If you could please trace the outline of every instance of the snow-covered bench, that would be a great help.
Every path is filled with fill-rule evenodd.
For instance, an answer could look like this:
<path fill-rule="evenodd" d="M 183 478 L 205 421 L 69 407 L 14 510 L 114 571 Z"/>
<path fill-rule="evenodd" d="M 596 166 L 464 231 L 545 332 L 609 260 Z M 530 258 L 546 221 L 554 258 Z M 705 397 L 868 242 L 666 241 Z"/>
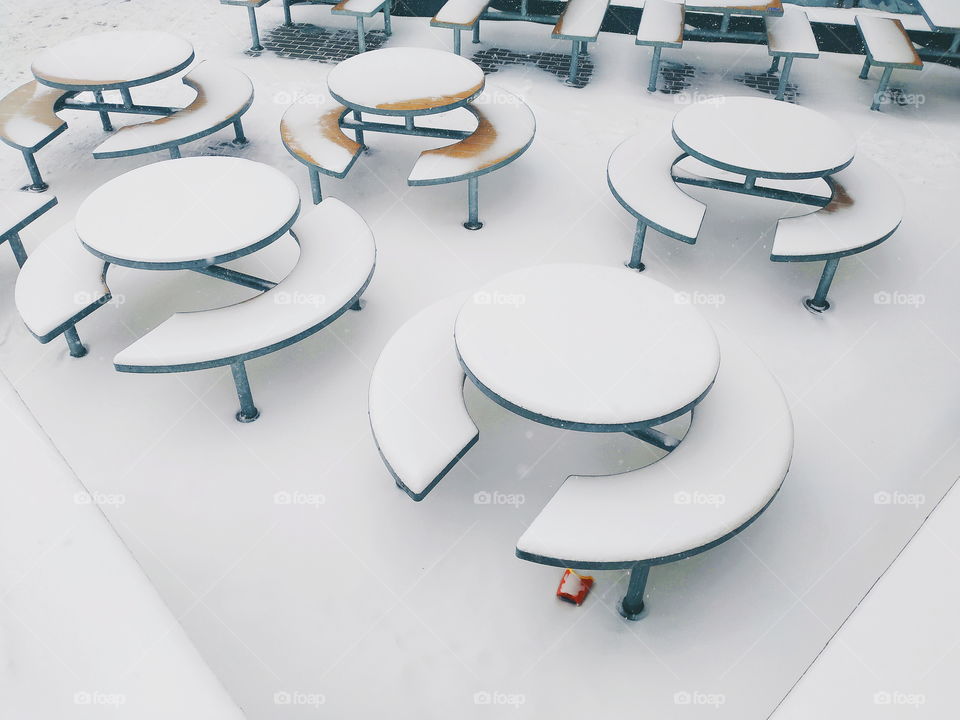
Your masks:
<path fill-rule="evenodd" d="M 72 220 L 57 230 L 28 257 L 17 278 L 15 290 L 16 307 L 29 331 L 43 344 L 62 334 L 73 357 L 82 357 L 88 352 L 79 338 L 75 324 L 112 299 L 106 280 L 107 264 L 87 251 L 79 241 Z"/>
<path fill-rule="evenodd" d="M 479 434 L 466 409 L 463 396 L 465 373 L 458 360 L 453 339 L 454 323 L 466 297 L 459 295 L 438 302 L 421 311 L 397 330 L 382 351 L 372 374 L 369 391 L 369 415 L 372 432 L 382 458 L 399 487 L 416 501 L 421 501 L 477 441 Z"/>
<path fill-rule="evenodd" d="M 16 191 L 0 191 L 0 244 L 8 243 L 19 266 L 22 267 L 26 261 L 27 255 L 19 236 L 20 231 L 58 203 L 56 197 L 39 197 L 35 195 Z"/>
<path fill-rule="evenodd" d="M 461 43 L 460 32 L 467 30 L 473 31 L 473 42 L 479 42 L 479 30 L 481 17 L 490 4 L 491 0 L 447 0 L 431 20 L 431 26 L 452 29 L 454 41 L 454 52 L 459 55 L 461 51 Z"/>
<path fill-rule="evenodd" d="M 806 215 L 778 220 L 770 259 L 779 262 L 808 262 L 826 260 L 825 266 L 815 296 L 804 300 L 806 308 L 818 313 L 829 309 L 827 294 L 841 258 L 862 252 L 882 243 L 896 231 L 901 222 L 904 209 L 904 199 L 896 180 L 874 162 L 859 155 L 851 165 L 827 179 L 833 190 L 832 200 L 826 206 Z"/>
<path fill-rule="evenodd" d="M 245 74 L 227 65 L 205 60 L 183 77 L 182 82 L 197 91 L 196 98 L 186 107 L 170 115 L 146 122 L 123 127 L 97 147 L 92 155 L 98 159 L 119 157 L 164 150 L 168 150 L 172 158 L 180 157 L 179 146 L 209 135 L 232 124 L 236 134 L 235 144 L 243 144 L 247 142 L 243 132 L 241 117 L 252 105 L 254 94 L 253 84 Z"/>
<path fill-rule="evenodd" d="M 136 373 L 183 372 L 230 365 L 240 401 L 239 422 L 250 422 L 260 415 L 253 402 L 244 362 L 271 353 L 300 341 L 329 325 L 348 309 L 360 310 L 360 297 L 372 277 L 376 252 L 373 235 L 363 219 L 353 210 L 339 200 L 328 198 L 306 216 L 299 218 L 291 232 L 300 246 L 300 259 L 290 274 L 270 290 L 243 302 L 213 310 L 177 313 L 115 356 L 114 363 L 118 371 Z"/>
<path fill-rule="evenodd" d="M 555 39 L 568 40 L 572 42 L 571 53 L 567 83 L 571 85 L 575 84 L 579 65 L 580 54 L 586 52 L 587 43 L 596 41 L 610 0 L 567 0 L 564 8 L 552 31 L 551 37 Z"/>
<path fill-rule="evenodd" d="M 359 52 L 363 53 L 366 49 L 364 19 L 381 12 L 384 16 L 384 30 L 386 35 L 392 35 L 391 20 L 391 12 L 392 0 L 283 0 L 284 15 L 286 25 L 292 25 L 290 7 L 295 4 L 321 4 L 334 6 L 331 10 L 332 14 L 355 16 L 356 20 Z"/>
<path fill-rule="evenodd" d="M 819 58 L 819 48 L 806 13 L 798 8 L 786 6 L 782 16 L 765 16 L 765 22 L 769 55 L 774 58 L 770 72 L 777 72 L 782 58 L 784 63 L 780 76 L 776 99 L 783 100 L 794 58 Z"/>
<path fill-rule="evenodd" d="M 221 4 L 244 7 L 247 9 L 252 41 L 250 50 L 254 52 L 259 52 L 263 50 L 260 40 L 255 10 L 270 1 L 268 0 L 220 0 Z"/>
<path fill-rule="evenodd" d="M 778 383 L 757 356 L 732 334 L 718 331 L 722 356 L 720 371 L 710 392 L 694 409 L 689 432 L 675 450 L 651 466 L 611 476 L 570 476 L 518 540 L 516 554 L 522 559 L 553 566 L 601 570 L 632 569 L 628 589 L 619 609 L 623 617 L 636 620 L 644 608 L 643 595 L 649 568 L 695 555 L 725 542 L 750 525 L 774 499 L 788 471 L 793 451 L 793 426 L 789 406 Z"/>
<path fill-rule="evenodd" d="M 626 266 L 642 271 L 646 268 L 641 259 L 647 226 L 668 236 L 690 244 L 696 243 L 706 208 L 703 204 L 686 194 L 672 179 L 671 172 L 673 165 L 682 157 L 682 153 L 673 141 L 668 139 L 655 141 L 641 134 L 622 142 L 612 153 L 607 168 L 608 185 L 617 201 L 637 219 L 637 224 L 632 255 Z"/>
<path fill-rule="evenodd" d="M 685 6 L 681 3 L 671 2 L 667 0 L 645 0 L 643 12 L 634 44 L 653 47 L 652 58 L 648 88 L 649 92 L 656 92 L 662 48 L 680 48 L 683 44 L 683 34 L 685 18 Z"/>
<path fill-rule="evenodd" d="M 478 217 L 478 177 L 499 169 L 512 162 L 525 152 L 535 137 L 536 125 L 533 113 L 523 100 L 511 93 L 487 84 L 482 95 L 465 108 L 476 116 L 478 123 L 476 130 L 469 136 L 450 145 L 421 152 L 408 178 L 408 184 L 412 186 L 434 185 L 468 180 L 468 220 L 463 226 L 473 231 L 483 226 Z"/>
<path fill-rule="evenodd" d="M 67 129 L 67 123 L 55 115 L 61 101 L 74 94 L 42 85 L 35 81 L 30 81 L 13 90 L 0 100 L 0 138 L 4 143 L 21 151 L 33 184 L 22 189 L 43 193 L 49 186 L 43 180 L 33 154 Z"/>
<path fill-rule="evenodd" d="M 856 26 L 863 40 L 866 56 L 859 79 L 867 79 L 870 68 L 874 65 L 885 68 L 871 106 L 871 110 L 878 110 L 883 100 L 892 72 L 894 68 L 922 70 L 923 64 L 900 19 L 877 16 L 857 15 L 855 19 Z"/>
<path fill-rule="evenodd" d="M 346 135 L 340 125 L 340 121 L 349 110 L 344 106 L 336 103 L 328 97 L 316 98 L 316 102 L 302 102 L 291 105 L 283 115 L 280 127 L 282 143 L 288 152 L 308 168 L 314 204 L 320 203 L 322 199 L 319 173 L 338 178 L 345 177 L 363 150 L 362 135 L 358 130 L 356 141 Z"/>

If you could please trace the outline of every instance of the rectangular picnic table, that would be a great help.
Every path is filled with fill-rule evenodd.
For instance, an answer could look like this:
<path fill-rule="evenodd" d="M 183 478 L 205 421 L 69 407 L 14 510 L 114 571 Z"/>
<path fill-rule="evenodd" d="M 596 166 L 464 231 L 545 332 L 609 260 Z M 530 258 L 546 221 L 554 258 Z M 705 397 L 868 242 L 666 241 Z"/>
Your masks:
<path fill-rule="evenodd" d="M 928 51 L 923 54 L 930 55 L 960 57 L 960 2 L 956 0 L 917 0 L 917 4 L 922 15 L 932 30 L 941 33 L 952 34 L 953 38 L 949 49 L 945 52 L 940 53 Z"/>

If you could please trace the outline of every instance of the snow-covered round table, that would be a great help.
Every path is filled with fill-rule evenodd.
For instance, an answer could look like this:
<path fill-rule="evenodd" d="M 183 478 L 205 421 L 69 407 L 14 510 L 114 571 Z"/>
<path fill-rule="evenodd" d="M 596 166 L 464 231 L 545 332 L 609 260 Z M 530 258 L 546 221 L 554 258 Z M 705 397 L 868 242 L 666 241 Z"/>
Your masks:
<path fill-rule="evenodd" d="M 709 165 L 752 178 L 773 178 L 787 180 L 817 178 L 837 172 L 851 163 L 856 150 L 856 141 L 851 133 L 833 120 L 815 111 L 792 104 L 769 99 L 746 97 L 725 97 L 692 105 L 676 114 L 673 124 L 673 137 L 684 152 Z"/>
<path fill-rule="evenodd" d="M 339 102 L 353 110 L 383 115 L 413 116 L 445 112 L 467 104 L 481 93 L 484 87 L 484 75 L 480 67 L 466 58 L 444 51 L 422 48 L 404 47 L 383 49 L 357 55 L 338 64 L 329 74 L 327 79 L 329 92 Z"/>
<path fill-rule="evenodd" d="M 136 268 L 158 270 L 181 269 L 203 269 L 244 256 L 269 245 L 288 231 L 299 214 L 300 206 L 299 192 L 294 182 L 273 167 L 241 158 L 206 156 L 163 161 L 135 169 L 109 181 L 89 195 L 76 214 L 76 231 L 85 247 L 92 253 L 110 263 Z"/>
<path fill-rule="evenodd" d="M 43 50 L 35 57 L 31 69 L 37 80 L 44 85 L 69 91 L 121 89 L 151 83 L 175 74 L 189 65 L 194 57 L 193 48 L 187 40 L 171 33 L 159 31 L 111 31 L 100 33 L 78 36 Z"/>
<path fill-rule="evenodd" d="M 624 269 L 582 264 L 538 266 L 504 275 L 478 290 L 461 308 L 455 326 L 455 342 L 464 371 L 484 393 L 499 404 L 520 415 L 548 425 L 584 431 L 643 433 L 650 428 L 688 412 L 707 394 L 717 374 L 720 361 L 719 345 L 712 327 L 699 312 L 668 286 Z"/>

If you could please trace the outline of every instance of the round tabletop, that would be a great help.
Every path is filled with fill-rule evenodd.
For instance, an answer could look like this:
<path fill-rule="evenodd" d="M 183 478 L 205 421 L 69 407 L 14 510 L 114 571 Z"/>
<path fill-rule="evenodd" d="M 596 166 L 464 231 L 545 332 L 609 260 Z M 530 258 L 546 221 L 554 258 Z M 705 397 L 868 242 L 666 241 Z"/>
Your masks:
<path fill-rule="evenodd" d="M 719 369 L 720 350 L 713 328 L 683 295 L 662 284 L 624 268 L 573 264 L 540 266 L 504 275 L 478 291 L 462 306 L 455 325 L 455 343 L 467 376 L 489 397 L 517 414 L 550 425 L 588 431 L 624 431 L 658 424 L 688 412 L 710 389 Z"/>
<path fill-rule="evenodd" d="M 673 121 L 673 137 L 684 151 L 699 160 L 722 169 L 749 176 L 784 179 L 800 179 L 821 177 L 843 169 L 852 161 L 856 150 L 856 142 L 852 134 L 833 120 L 815 111 L 789 103 L 768 99 L 745 97 L 732 97 L 697 103 L 679 112 Z"/>
<path fill-rule="evenodd" d="M 355 110 L 386 115 L 419 115 L 443 112 L 465 105 L 480 94 L 484 87 L 484 75 L 479 66 L 467 59 L 449 52 L 432 49 L 405 47 L 382 49 L 359 54 L 339 63 L 329 74 L 327 79 L 329 92 L 339 102 Z"/>
<path fill-rule="evenodd" d="M 112 31 L 75 37 L 41 51 L 34 59 L 31 69 L 37 80 L 44 85 L 65 90 L 108 89 L 120 89 L 154 82 L 179 72 L 192 62 L 194 54 L 191 44 L 180 36 L 162 31 Z"/>
<path fill-rule="evenodd" d="M 78 236 L 90 252 L 113 264 L 146 269 L 190 269 L 225 262 L 246 255 L 270 244 L 288 231 L 300 212 L 299 192 L 294 182 L 276 169 L 258 162 L 232 157 L 203 156 L 162 161 L 134 169 L 107 182 L 88 196 L 77 212 L 75 225 Z"/>

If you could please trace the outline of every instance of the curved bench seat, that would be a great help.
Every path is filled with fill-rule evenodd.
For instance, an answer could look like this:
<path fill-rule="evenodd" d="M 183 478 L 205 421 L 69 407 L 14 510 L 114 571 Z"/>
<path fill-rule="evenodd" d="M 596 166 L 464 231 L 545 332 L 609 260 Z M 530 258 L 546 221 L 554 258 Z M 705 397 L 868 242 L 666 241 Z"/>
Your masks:
<path fill-rule="evenodd" d="M 827 261 L 816 295 L 805 302 L 809 309 L 820 313 L 830 307 L 826 297 L 840 258 L 859 253 L 874 247 L 889 238 L 898 228 L 902 220 L 904 209 L 904 198 L 896 179 L 867 157 L 859 156 L 848 167 L 827 179 L 833 190 L 832 200 L 826 206 L 806 215 L 778 220 L 770 259 L 777 262 Z"/>
<path fill-rule="evenodd" d="M 633 252 L 628 267 L 640 270 L 645 268 L 641 258 L 646 229 L 650 227 L 672 238 L 691 244 L 695 243 L 702 224 L 706 206 L 685 193 L 674 181 L 671 174 L 673 166 L 683 154 L 672 140 L 652 141 L 644 135 L 636 135 L 621 143 L 610 156 L 607 171 L 608 186 L 619 203 L 638 220 Z"/>
<path fill-rule="evenodd" d="M 532 143 L 536 130 L 535 118 L 529 106 L 519 97 L 500 88 L 487 84 L 481 96 L 465 108 L 477 118 L 478 126 L 470 136 L 449 145 L 422 151 L 408 177 L 408 184 L 412 186 L 434 185 L 465 180 L 469 182 L 470 217 L 465 225 L 469 229 L 479 229 L 482 225 L 477 218 L 478 202 L 477 177 L 498 170 L 520 157 Z"/>
<path fill-rule="evenodd" d="M 240 303 L 211 310 L 177 313 L 115 356 L 114 363 L 117 371 L 140 373 L 183 372 L 231 364 L 241 399 L 241 421 L 256 419 L 258 413 L 242 387 L 247 382 L 242 362 L 273 352 L 300 341 L 327 326 L 351 307 L 359 310 L 359 299 L 373 275 L 376 252 L 372 231 L 357 213 L 339 200 L 329 198 L 307 215 L 299 219 L 291 231 L 300 246 L 300 259 L 290 274 L 270 290 Z"/>
<path fill-rule="evenodd" d="M 121 157 L 169 149 L 172 158 L 180 157 L 179 146 L 211 134 L 231 124 L 235 127 L 236 143 L 246 143 L 240 118 L 252 104 L 254 95 L 253 85 L 245 74 L 227 65 L 205 60 L 183 77 L 183 83 L 197 90 L 196 98 L 186 107 L 168 116 L 122 128 L 108 138 L 95 149 L 93 155 L 98 159 Z"/>
<path fill-rule="evenodd" d="M 55 114 L 61 100 L 73 93 L 47 87 L 35 81 L 30 81 L 18 87 L 0 99 L 0 139 L 6 144 L 22 152 L 33 182 L 27 189 L 40 192 L 47 188 L 40 175 L 33 154 L 67 129 L 67 123 Z"/>
<path fill-rule="evenodd" d="M 72 220 L 58 229 L 35 250 L 25 262 L 17 278 L 15 293 L 15 303 L 23 321 L 32 334 L 43 344 L 60 335 L 64 335 L 72 356 L 81 358 L 87 351 L 80 342 L 75 325 L 112 298 L 105 277 L 107 265 L 84 248 L 77 235 Z"/>
<path fill-rule="evenodd" d="M 722 354 L 721 367 L 713 389 L 695 409 L 688 433 L 675 451 L 650 466 L 617 475 L 593 477 L 570 476 L 517 542 L 517 557 L 548 565 L 592 569 L 632 568 L 644 581 L 649 566 L 682 559 L 718 545 L 748 526 L 774 499 L 789 469 L 793 448 L 793 426 L 789 406 L 777 381 L 750 349 L 729 333 L 718 331 Z M 637 595 L 636 588 L 625 603 L 627 616 L 638 614 L 642 608 L 642 582 Z"/>
<path fill-rule="evenodd" d="M 280 129 L 282 142 L 286 150 L 297 160 L 307 166 L 310 175 L 314 204 L 322 201 L 318 172 L 337 178 L 345 177 L 363 150 L 363 143 L 346 136 L 339 122 L 349 110 L 344 106 L 335 102 L 327 96 L 316 98 L 317 102 L 300 102 L 292 104 L 285 112 L 281 120 Z"/>
<path fill-rule="evenodd" d="M 466 297 L 458 295 L 431 305 L 406 322 L 391 338 L 381 353 L 372 374 L 369 392 L 369 415 L 372 432 L 383 461 L 399 486 L 415 501 L 421 501 L 477 441 L 479 434 L 465 407 L 463 396 L 465 374 L 457 357 L 453 336 L 454 321 Z"/>

